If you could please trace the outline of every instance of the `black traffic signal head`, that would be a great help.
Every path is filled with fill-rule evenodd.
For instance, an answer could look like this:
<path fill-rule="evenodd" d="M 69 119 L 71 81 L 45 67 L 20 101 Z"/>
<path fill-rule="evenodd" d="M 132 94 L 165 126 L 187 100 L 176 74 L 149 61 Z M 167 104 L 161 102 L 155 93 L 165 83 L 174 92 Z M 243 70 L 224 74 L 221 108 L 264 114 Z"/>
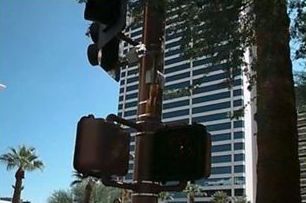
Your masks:
<path fill-rule="evenodd" d="M 88 60 L 92 66 L 95 66 L 100 64 L 99 59 L 100 61 L 99 57 L 100 59 L 99 55 L 101 55 L 100 52 L 100 51 L 97 46 L 96 44 L 92 44 L 88 46 L 87 52 Z"/>
<path fill-rule="evenodd" d="M 166 127 L 159 130 L 153 135 L 153 158 L 151 164 L 152 171 L 151 172 L 151 176 L 152 180 L 165 182 L 168 181 L 196 180 L 210 175 L 211 159 L 211 144 L 210 135 L 206 130 L 205 126 L 200 124 L 195 124 L 191 125 L 186 125 L 170 127 Z"/>
<path fill-rule="evenodd" d="M 118 38 L 114 38 L 110 41 L 101 49 L 98 48 L 97 44 L 92 44 L 88 46 L 87 53 L 88 59 L 90 63 L 90 64 L 94 66 L 99 65 L 107 72 L 111 74 L 113 78 L 117 81 L 119 81 L 120 74 L 119 59 L 119 43 L 120 43 Z"/>
<path fill-rule="evenodd" d="M 115 23 L 119 18 L 121 14 L 120 12 L 121 4 L 121 0 L 88 0 L 85 7 L 84 18 L 87 20 L 95 21 L 106 25 L 111 25 Z"/>
<path fill-rule="evenodd" d="M 90 26 L 89 31 L 90 33 L 93 30 L 99 30 L 99 37 L 98 41 L 93 39 L 94 43 L 98 43 L 98 48 L 100 49 L 107 43 L 112 39 L 117 36 L 117 34 L 123 30 L 126 24 L 127 0 L 88 0 L 86 4 L 84 16 L 86 20 L 93 21 L 95 25 Z M 94 27 L 94 29 L 90 29 Z M 96 33 L 95 31 L 92 32 Z"/>
<path fill-rule="evenodd" d="M 91 65 L 99 65 L 105 70 L 109 73 L 111 73 L 112 77 L 117 81 L 119 81 L 120 74 L 119 59 L 118 53 L 119 51 L 119 40 L 117 36 L 125 27 L 126 20 L 127 4 L 127 0 L 87 0 L 84 15 L 85 19 L 93 21 L 89 28 L 87 33 L 92 39 L 94 43 L 88 47 L 87 53 L 89 61 Z"/>
<path fill-rule="evenodd" d="M 82 117 L 79 122 L 77 128 L 77 132 L 75 149 L 74 156 L 74 168 L 80 173 L 97 177 L 105 177 L 115 175 L 122 176 L 126 175 L 128 168 L 129 155 L 130 137 L 129 133 L 125 131 L 116 124 L 107 122 L 103 119 L 96 119 L 92 116 L 88 116 L 86 117 Z"/>
<path fill-rule="evenodd" d="M 90 37 L 91 37 L 92 41 L 96 44 L 97 44 L 99 39 L 100 25 L 100 24 L 95 22 L 90 25 L 86 34 L 87 35 Z"/>

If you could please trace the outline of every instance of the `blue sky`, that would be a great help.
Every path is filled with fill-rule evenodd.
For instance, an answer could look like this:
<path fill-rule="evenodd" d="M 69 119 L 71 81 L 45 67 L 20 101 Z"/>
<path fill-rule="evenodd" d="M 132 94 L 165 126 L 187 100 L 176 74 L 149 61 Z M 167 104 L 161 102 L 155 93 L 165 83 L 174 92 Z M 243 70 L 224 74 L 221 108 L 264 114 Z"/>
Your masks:
<path fill-rule="evenodd" d="M 68 188 L 72 178 L 72 162 L 76 125 L 81 116 L 93 113 L 97 116 L 104 117 L 109 113 L 117 113 L 117 108 L 119 87 L 117 83 L 108 76 L 102 69 L 90 66 L 87 60 L 86 49 L 91 40 L 84 36 L 89 23 L 84 20 L 83 15 L 84 5 L 79 3 L 75 0 L 32 0 L 28 1 L 12 0 L 0 0 L 0 82 L 8 87 L 0 92 L 0 154 L 6 153 L 9 147 L 16 147 L 23 144 L 35 147 L 39 156 L 44 162 L 46 166 L 43 172 L 38 171 L 27 173 L 24 182 L 25 187 L 21 197 L 34 203 L 43 203 L 54 190 Z M 14 182 L 14 171 L 7 171 L 5 165 L 0 164 L 0 197 L 12 195 L 12 186 Z"/>
<path fill-rule="evenodd" d="M 0 0 L 0 82 L 8 87 L 0 92 L 0 154 L 6 153 L 9 147 L 16 147 L 22 144 L 35 147 L 39 156 L 44 162 L 46 166 L 43 172 L 38 171 L 27 173 L 24 182 L 25 187 L 22 193 L 23 199 L 36 203 L 44 203 L 54 190 L 67 189 L 72 179 L 72 162 L 76 125 L 81 116 L 93 113 L 97 116 L 104 117 L 108 114 L 117 112 L 118 94 L 118 84 L 99 68 L 94 68 L 89 65 L 86 54 L 87 47 L 91 40 L 84 36 L 89 23 L 84 20 L 83 15 L 84 5 L 79 3 L 75 0 L 31 0 L 27 1 L 15 0 Z M 13 191 L 11 186 L 14 182 L 14 171 L 6 171 L 5 165 L 0 165 L 0 197 L 11 196 Z"/>

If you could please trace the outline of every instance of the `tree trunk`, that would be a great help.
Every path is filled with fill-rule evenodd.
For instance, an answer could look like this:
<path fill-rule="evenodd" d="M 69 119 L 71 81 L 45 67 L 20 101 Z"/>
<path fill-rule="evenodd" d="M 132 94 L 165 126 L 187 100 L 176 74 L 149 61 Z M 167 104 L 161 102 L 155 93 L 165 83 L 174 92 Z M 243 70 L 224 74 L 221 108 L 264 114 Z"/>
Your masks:
<path fill-rule="evenodd" d="M 84 203 L 90 203 L 91 195 L 93 187 L 91 181 L 87 181 L 89 182 L 86 184 L 85 190 Z"/>
<path fill-rule="evenodd" d="M 22 168 L 18 168 L 18 169 L 15 174 L 15 177 L 16 181 L 15 181 L 13 197 L 12 203 L 20 203 L 22 187 L 22 180 L 24 177 L 24 170 Z"/>
<path fill-rule="evenodd" d="M 255 0 L 256 32 L 257 60 L 256 66 L 257 80 L 257 113 L 256 118 L 258 130 L 257 137 L 258 152 L 257 171 L 257 192 L 256 203 L 297 203 L 301 202 L 299 183 L 300 176 L 298 154 L 298 144 L 295 103 L 292 70 L 292 64 L 290 59 L 289 38 L 289 19 L 287 13 L 287 7 L 286 0 Z"/>
<path fill-rule="evenodd" d="M 195 201 L 195 196 L 194 192 L 189 192 L 188 195 L 188 203 L 194 203 Z"/>

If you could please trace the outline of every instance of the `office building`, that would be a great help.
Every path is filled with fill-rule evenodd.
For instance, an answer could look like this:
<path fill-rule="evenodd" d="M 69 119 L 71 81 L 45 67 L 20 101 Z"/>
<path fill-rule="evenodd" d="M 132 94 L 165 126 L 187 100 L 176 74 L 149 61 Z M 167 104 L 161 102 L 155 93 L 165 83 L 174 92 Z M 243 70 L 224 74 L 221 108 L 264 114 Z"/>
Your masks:
<path fill-rule="evenodd" d="M 180 44 L 181 42 L 179 34 L 166 34 L 164 67 L 165 81 L 162 118 L 164 123 L 177 122 L 191 123 L 196 122 L 204 124 L 212 135 L 212 171 L 211 175 L 208 179 L 196 181 L 203 186 L 207 195 L 206 197 L 196 197 L 196 201 L 203 202 L 209 202 L 213 194 L 217 191 L 223 191 L 232 197 L 246 195 L 248 199 L 253 203 L 255 198 L 256 173 L 255 156 L 256 152 L 255 143 L 253 114 L 253 103 L 249 104 L 253 93 L 249 92 L 247 81 L 242 70 L 246 67 L 239 68 L 240 71 L 235 71 L 233 83 L 229 85 L 227 81 L 227 72 L 225 71 L 227 64 L 226 59 L 218 64 L 213 64 L 211 56 L 204 56 L 195 60 L 186 60 L 181 54 Z M 138 65 L 123 68 L 121 72 L 118 115 L 130 120 L 136 120 L 137 108 L 138 84 Z M 142 30 L 140 27 L 132 27 L 128 29 L 129 36 L 140 42 Z M 186 202 L 186 194 L 180 193 L 176 193 L 173 202 Z M 190 91 L 186 91 L 175 96 L 173 93 L 192 86 L 195 84 L 201 84 Z M 237 118 L 231 118 L 234 112 L 240 109 L 244 109 L 244 115 Z M 130 169 L 126 179 L 131 181 L 133 169 L 131 160 Z M 123 53 L 126 53 L 131 47 L 124 42 Z M 135 146 L 134 138 L 130 149 L 134 150 Z M 246 56 L 250 55 L 247 51 Z"/>
<path fill-rule="evenodd" d="M 299 113 L 298 114 L 298 123 L 297 121 L 298 127 L 299 145 L 299 156 L 300 164 L 301 178 L 300 176 L 301 191 L 302 203 L 306 202 L 306 114 L 305 112 L 301 112 Z"/>

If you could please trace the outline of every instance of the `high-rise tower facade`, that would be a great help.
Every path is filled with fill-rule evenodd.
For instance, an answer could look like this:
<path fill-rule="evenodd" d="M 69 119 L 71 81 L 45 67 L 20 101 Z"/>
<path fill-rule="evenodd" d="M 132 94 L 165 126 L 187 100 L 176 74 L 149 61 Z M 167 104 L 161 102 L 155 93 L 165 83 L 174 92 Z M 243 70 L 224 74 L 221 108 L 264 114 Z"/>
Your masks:
<path fill-rule="evenodd" d="M 164 123 L 176 122 L 177 123 L 186 123 L 190 124 L 196 122 L 204 124 L 212 136 L 212 161 L 211 176 L 207 179 L 200 180 L 196 182 L 204 187 L 207 196 L 203 197 L 196 197 L 196 201 L 209 202 L 213 194 L 218 191 L 223 191 L 232 197 L 246 195 L 249 201 L 254 202 L 255 194 L 255 159 L 256 149 L 252 116 L 251 92 L 247 88 L 248 84 L 243 72 L 244 67 L 238 69 L 233 75 L 233 79 L 231 83 L 228 82 L 228 74 L 226 71 L 228 65 L 226 59 L 218 63 L 214 63 L 211 56 L 205 56 L 192 60 L 187 60 L 181 55 L 182 51 L 181 46 L 181 36 L 178 34 L 166 34 L 165 46 L 164 71 L 165 78 L 162 119 Z M 121 70 L 118 115 L 130 120 L 136 120 L 137 108 L 138 86 L 138 65 L 131 65 Z M 131 38 L 140 41 L 142 31 L 141 27 L 130 27 L 128 31 Z M 186 196 L 182 193 L 176 193 L 173 202 L 186 202 Z M 129 173 L 126 177 L 127 180 L 132 180 L 133 165 L 132 167 L 133 159 L 131 161 Z M 235 111 L 244 109 L 244 113 L 236 118 L 232 117 Z M 131 47 L 124 42 L 123 53 L 127 53 Z M 132 139 L 131 150 L 133 151 L 135 147 L 134 139 Z"/>

